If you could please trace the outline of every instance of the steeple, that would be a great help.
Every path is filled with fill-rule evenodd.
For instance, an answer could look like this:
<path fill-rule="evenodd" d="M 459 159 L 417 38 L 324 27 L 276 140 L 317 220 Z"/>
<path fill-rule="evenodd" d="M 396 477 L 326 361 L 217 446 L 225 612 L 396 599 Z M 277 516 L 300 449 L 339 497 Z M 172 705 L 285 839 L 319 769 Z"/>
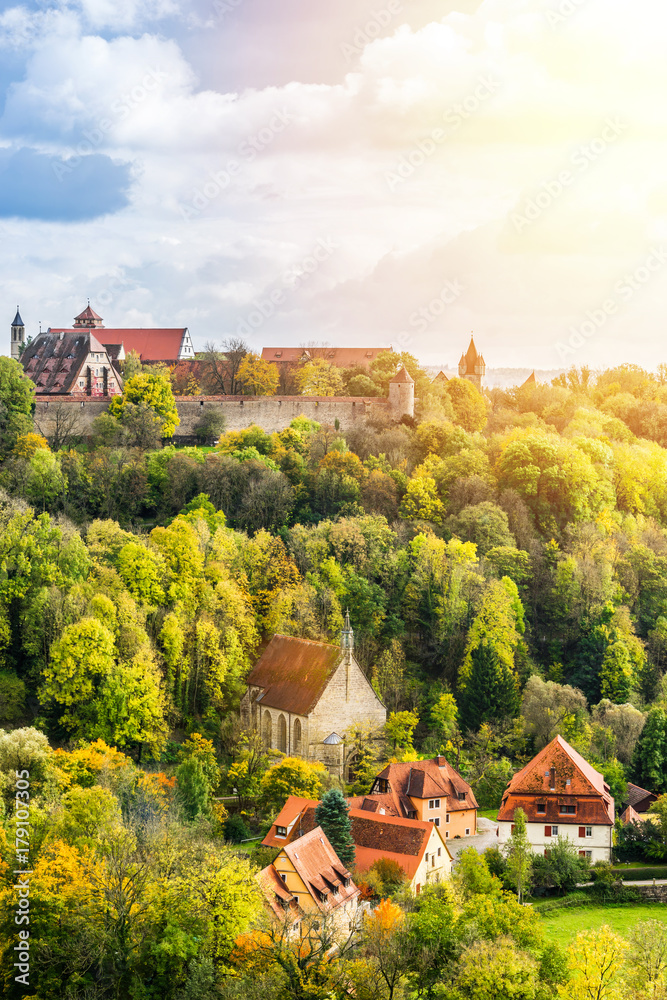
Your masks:
<path fill-rule="evenodd" d="M 12 359 L 19 361 L 23 350 L 25 346 L 25 328 L 18 305 L 15 318 L 11 326 L 11 355 Z"/>
<path fill-rule="evenodd" d="M 350 623 L 349 610 L 346 610 L 344 627 L 341 633 L 341 647 L 350 657 L 354 648 L 354 633 Z"/>
<path fill-rule="evenodd" d="M 482 385 L 482 379 L 485 374 L 486 364 L 482 354 L 477 351 L 472 332 L 469 347 L 466 354 L 462 355 L 459 364 L 459 376 L 466 379 L 471 382 L 481 391 Z"/>

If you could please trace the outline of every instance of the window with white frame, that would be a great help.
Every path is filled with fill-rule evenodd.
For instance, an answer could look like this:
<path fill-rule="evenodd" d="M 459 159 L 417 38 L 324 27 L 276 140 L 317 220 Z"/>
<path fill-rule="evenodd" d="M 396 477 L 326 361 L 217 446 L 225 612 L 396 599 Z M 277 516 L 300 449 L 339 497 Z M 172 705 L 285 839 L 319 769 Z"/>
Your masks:
<path fill-rule="evenodd" d="M 465 836 L 469 836 L 470 834 L 470 828 L 466 828 L 465 831 Z"/>
<path fill-rule="evenodd" d="M 592 837 L 592 827 L 588 825 L 585 829 L 585 835 L 588 839 Z"/>
<path fill-rule="evenodd" d="M 440 807 L 440 799 L 433 799 L 429 800 L 429 809 L 439 809 Z"/>

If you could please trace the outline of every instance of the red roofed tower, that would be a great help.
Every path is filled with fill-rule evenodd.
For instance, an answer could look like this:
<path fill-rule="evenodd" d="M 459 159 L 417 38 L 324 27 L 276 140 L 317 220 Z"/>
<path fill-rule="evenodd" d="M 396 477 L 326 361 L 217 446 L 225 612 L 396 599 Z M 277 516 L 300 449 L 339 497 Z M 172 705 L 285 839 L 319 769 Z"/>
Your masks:
<path fill-rule="evenodd" d="M 394 417 L 399 420 L 404 416 L 414 417 L 414 381 L 403 365 L 389 384 L 389 402 Z"/>
<path fill-rule="evenodd" d="M 480 392 L 482 388 L 482 379 L 485 374 L 485 362 L 483 356 L 477 350 L 471 333 L 471 341 L 467 353 L 461 356 L 459 364 L 459 376 L 473 383 Z"/>
<path fill-rule="evenodd" d="M 75 318 L 74 323 L 74 328 L 83 328 L 87 329 L 98 328 L 103 328 L 103 320 L 91 307 L 89 301 L 86 309 Z"/>

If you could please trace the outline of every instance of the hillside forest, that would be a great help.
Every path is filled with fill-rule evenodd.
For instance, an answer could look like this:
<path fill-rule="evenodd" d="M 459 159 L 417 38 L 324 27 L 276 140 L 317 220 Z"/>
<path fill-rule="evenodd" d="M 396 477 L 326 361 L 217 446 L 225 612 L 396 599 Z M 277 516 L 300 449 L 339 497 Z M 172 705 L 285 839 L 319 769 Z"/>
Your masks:
<path fill-rule="evenodd" d="M 462 864 L 455 888 L 410 902 L 377 874 L 364 886 L 369 899 L 392 896 L 351 958 L 329 963 L 323 943 L 295 956 L 283 941 L 247 936 L 263 917 L 254 872 L 272 859 L 256 844 L 289 793 L 317 796 L 334 782 L 323 768 L 270 751 L 238 719 L 244 681 L 264 641 L 275 632 L 338 644 L 346 610 L 354 628 L 356 657 L 388 710 L 385 730 L 346 732 L 351 794 L 365 793 L 386 762 L 444 754 L 471 784 L 482 810 L 495 810 L 510 776 L 559 732 L 604 775 L 620 808 L 630 780 L 662 795 L 667 789 L 667 366 L 653 374 L 630 364 L 599 372 L 574 368 L 551 382 L 480 393 L 466 380 L 434 381 L 412 356 L 382 356 L 365 378 L 381 397 L 400 362 L 416 382 L 416 416 L 395 424 L 388 416 L 349 431 L 299 418 L 281 433 L 208 427 L 199 447 L 174 447 L 174 373 L 158 368 L 129 372 L 124 392 L 85 439 L 63 424 L 49 441 L 33 423 L 33 387 L 13 360 L 0 358 L 0 884 L 4 993 L 17 997 L 10 964 L 15 772 L 25 767 L 31 774 L 32 954 L 40 999 L 339 998 L 354 996 L 491 998 L 474 970 L 490 962 L 525 1000 L 577 995 L 564 955 L 547 945 L 537 914 L 529 916 L 501 886 L 502 871 L 480 857 Z M 618 859 L 633 861 L 667 858 L 666 821 L 616 833 Z M 404 957 L 391 984 L 385 976 L 390 928 Z M 317 374 L 342 391 L 351 377 L 320 363 Z M 415 948 L 415 928 L 429 937 L 429 963 Z M 634 984 L 623 995 L 655 996 Z M 449 928 L 447 940 L 436 935 L 433 921 Z"/>

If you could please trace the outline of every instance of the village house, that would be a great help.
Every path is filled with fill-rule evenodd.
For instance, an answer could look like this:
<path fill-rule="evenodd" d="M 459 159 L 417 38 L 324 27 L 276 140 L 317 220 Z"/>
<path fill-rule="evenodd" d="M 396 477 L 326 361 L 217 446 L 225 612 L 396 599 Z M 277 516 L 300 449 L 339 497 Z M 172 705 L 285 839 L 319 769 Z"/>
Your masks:
<path fill-rule="evenodd" d="M 70 397 L 81 396 L 104 398 L 120 394 L 123 386 L 122 377 L 115 367 L 105 347 L 91 331 L 81 329 L 69 332 L 54 332 L 40 333 L 37 338 L 26 346 L 20 358 L 25 373 L 35 385 L 38 394 Z"/>
<path fill-rule="evenodd" d="M 379 859 L 392 859 L 400 865 L 413 892 L 419 893 L 425 885 L 448 878 L 451 873 L 452 857 L 439 829 L 432 823 L 381 814 L 372 809 L 351 807 L 349 811 L 352 838 L 355 844 L 355 866 L 357 873 L 363 874 Z M 290 844 L 315 828 L 316 801 L 290 796 L 261 844 L 274 848 Z"/>
<path fill-rule="evenodd" d="M 373 809 L 383 815 L 398 816 L 432 823 L 441 830 L 445 839 L 473 836 L 477 834 L 477 813 L 478 805 L 471 787 L 458 773 L 445 757 L 437 757 L 433 759 L 413 762 L 390 763 L 375 779 L 370 795 L 352 800 L 351 804 L 363 809 Z"/>
<path fill-rule="evenodd" d="M 346 740 L 346 731 L 353 726 L 379 731 L 386 721 L 386 710 L 354 657 L 354 635 L 347 615 L 340 645 L 336 645 L 274 634 L 247 679 L 247 689 L 241 701 L 241 716 L 245 724 L 260 730 L 267 746 L 288 755 L 321 761 L 335 776 L 346 777 L 353 761 Z"/>
<path fill-rule="evenodd" d="M 258 879 L 274 916 L 281 921 L 290 921 L 292 934 L 304 933 L 303 916 L 316 915 L 331 921 L 333 939 L 346 938 L 357 926 L 360 891 L 355 884 L 351 874 L 340 860 L 321 827 L 317 826 L 304 835 L 283 846 L 273 863 L 259 873 Z"/>
<path fill-rule="evenodd" d="M 560 836 L 569 839 L 577 848 L 579 855 L 587 857 L 590 861 L 611 860 L 612 838 L 615 817 L 614 802 L 603 776 L 559 735 L 536 755 L 523 769 L 513 776 L 504 793 L 498 816 L 498 835 L 500 847 L 505 844 L 513 832 L 515 809 L 522 808 L 527 818 L 527 834 L 534 852 L 546 854 Z"/>

